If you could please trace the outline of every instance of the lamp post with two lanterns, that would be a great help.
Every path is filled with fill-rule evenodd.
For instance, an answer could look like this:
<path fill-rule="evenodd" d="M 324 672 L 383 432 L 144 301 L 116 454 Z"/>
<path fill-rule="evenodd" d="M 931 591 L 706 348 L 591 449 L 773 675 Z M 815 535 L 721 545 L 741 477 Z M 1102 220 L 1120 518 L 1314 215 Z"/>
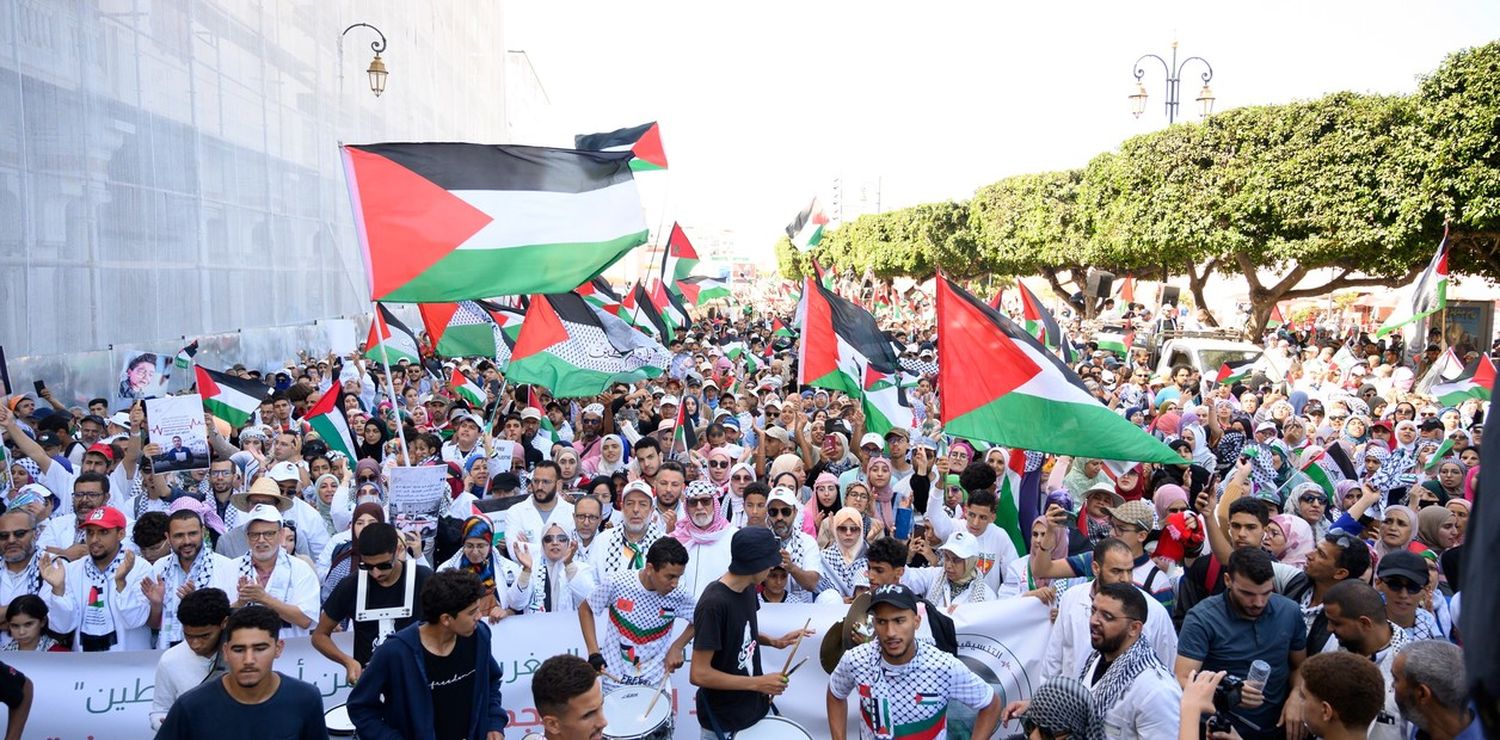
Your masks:
<path fill-rule="evenodd" d="M 1145 112 L 1148 96 L 1142 81 L 1146 72 L 1141 63 L 1148 59 L 1154 59 L 1162 64 L 1166 76 L 1165 111 L 1169 124 L 1174 122 L 1179 109 L 1182 71 L 1190 63 L 1195 61 L 1201 64 L 1205 70 L 1201 75 L 1203 85 L 1196 99 L 1200 106 L 1202 116 L 1206 117 L 1212 113 L 1215 98 L 1209 84 L 1213 76 L 1213 69 L 1207 61 L 1197 55 L 1178 61 L 1178 43 L 1174 41 L 1171 47 L 1171 62 L 1155 54 L 1145 54 L 1134 63 L 1133 74 L 1136 80 L 1136 90 L 1130 96 L 1132 114 L 1138 118 Z"/>

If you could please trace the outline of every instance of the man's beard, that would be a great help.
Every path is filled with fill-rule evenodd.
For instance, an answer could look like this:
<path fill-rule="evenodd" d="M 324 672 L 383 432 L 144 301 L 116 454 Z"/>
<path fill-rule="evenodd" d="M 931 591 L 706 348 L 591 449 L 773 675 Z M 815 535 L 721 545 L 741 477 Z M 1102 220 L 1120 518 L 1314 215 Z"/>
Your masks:
<path fill-rule="evenodd" d="M 540 488 L 532 492 L 533 498 L 537 503 L 546 504 L 551 502 L 555 499 L 557 495 L 555 490 L 544 493 Z"/>
<path fill-rule="evenodd" d="M 784 520 L 780 521 L 773 520 L 770 524 L 770 528 L 779 539 L 786 539 L 791 532 L 791 527 L 790 523 Z"/>
<path fill-rule="evenodd" d="M 1126 637 L 1126 633 L 1122 633 L 1113 639 L 1100 635 L 1096 640 L 1094 635 L 1091 631 L 1090 637 L 1091 647 L 1103 654 L 1106 653 L 1117 653 L 1122 647 Z"/>

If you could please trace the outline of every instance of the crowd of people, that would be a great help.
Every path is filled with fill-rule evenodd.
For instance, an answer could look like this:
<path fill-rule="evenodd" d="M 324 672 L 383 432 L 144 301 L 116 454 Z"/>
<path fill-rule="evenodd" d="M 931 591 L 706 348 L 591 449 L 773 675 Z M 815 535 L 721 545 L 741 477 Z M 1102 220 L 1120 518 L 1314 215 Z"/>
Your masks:
<path fill-rule="evenodd" d="M 759 646 L 788 647 L 808 634 L 761 635 L 756 613 L 764 603 L 848 604 L 849 616 L 827 664 L 830 735 L 844 738 L 849 695 L 857 697 L 862 737 L 941 736 L 951 706 L 967 705 L 976 738 L 1018 719 L 1032 738 L 1196 737 L 1201 725 L 1240 737 L 1480 737 L 1463 685 L 1459 577 L 1488 403 L 1443 407 L 1414 388 L 1443 348 L 1414 357 L 1387 342 L 1331 340 L 1281 329 L 1263 340 L 1293 371 L 1222 386 L 1189 365 L 1156 377 L 1147 357 L 1115 355 L 1088 344 L 1073 369 L 1103 402 L 1181 455 L 1180 464 L 1143 464 L 1025 451 L 1018 490 L 1001 490 L 1013 451 L 944 434 L 936 366 L 942 359 L 929 315 L 886 322 L 903 367 L 914 423 L 873 432 L 858 395 L 798 385 L 796 338 L 777 331 L 786 303 L 711 309 L 669 343 L 673 359 L 663 376 L 576 399 L 510 383 L 492 359 L 431 357 L 389 368 L 360 356 L 295 359 L 274 373 L 234 366 L 230 373 L 265 384 L 270 392 L 250 421 L 236 427 L 208 414 L 210 467 L 176 474 L 153 472 L 143 404 L 113 410 L 103 398 L 72 409 L 52 393 L 10 395 L 0 407 L 7 471 L 0 522 L 1 651 L 160 651 L 151 722 L 161 737 L 321 736 L 325 712 L 316 690 L 273 669 L 281 639 L 303 635 L 353 683 L 347 718 L 361 738 L 501 738 L 506 721 L 489 625 L 544 612 L 575 614 L 588 658 L 552 657 L 532 679 L 548 737 L 595 737 L 606 724 L 601 697 L 629 687 L 652 687 L 687 663 L 705 737 L 724 737 L 762 721 L 790 677 L 761 670 Z M 951 616 L 985 602 L 1035 598 L 1053 619 L 1035 697 L 1008 705 L 956 657 Z M 443 469 L 441 504 L 425 519 L 391 508 L 392 471 L 414 465 Z M 353 455 L 334 450 L 307 422 L 309 408 L 334 393 L 353 433 Z M 484 403 L 468 402 L 449 381 L 455 370 L 486 390 Z M 352 632 L 350 653 L 332 638 Z M 1357 361 L 1333 361 L 1340 346 Z"/>

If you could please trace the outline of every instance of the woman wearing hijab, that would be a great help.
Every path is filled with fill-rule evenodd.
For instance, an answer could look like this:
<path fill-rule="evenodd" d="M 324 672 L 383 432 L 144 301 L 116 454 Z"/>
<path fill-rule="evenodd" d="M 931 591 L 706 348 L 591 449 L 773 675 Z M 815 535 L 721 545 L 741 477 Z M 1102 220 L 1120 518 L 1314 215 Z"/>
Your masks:
<path fill-rule="evenodd" d="M 823 523 L 841 508 L 838 478 L 830 472 L 825 471 L 818 476 L 813 485 L 812 506 L 804 506 L 801 527 L 802 531 L 818 539 L 820 545 L 827 546 L 831 540 L 820 536 L 827 530 Z"/>
<path fill-rule="evenodd" d="M 1414 421 L 1404 420 L 1396 424 L 1394 442 L 1395 446 L 1372 479 L 1371 483 L 1376 489 L 1386 493 L 1391 501 L 1406 494 L 1406 490 L 1416 481 L 1418 428 Z"/>
<path fill-rule="evenodd" d="M 1066 488 L 1075 501 L 1083 499 L 1085 491 L 1098 486 L 1113 487 L 1113 483 L 1104 471 L 1102 462 L 1095 458 L 1077 458 L 1061 457 L 1055 464 L 1051 478 L 1048 482 L 1048 490 L 1059 488 Z"/>
<path fill-rule="evenodd" d="M 821 447 L 822 459 L 824 470 L 837 476 L 860 465 L 857 457 L 850 453 L 848 438 L 841 432 L 835 432 L 825 435 Z"/>
<path fill-rule="evenodd" d="M 897 509 L 910 507 L 910 493 L 899 496 L 892 483 L 893 470 L 889 459 L 881 456 L 872 456 L 865 465 L 865 481 L 873 500 L 873 516 L 887 532 L 895 532 L 895 513 Z"/>
<path fill-rule="evenodd" d="M 1422 486 L 1437 495 L 1439 504 L 1442 505 L 1455 498 L 1464 498 L 1464 483 L 1467 471 L 1463 465 L 1454 458 L 1450 458 L 1438 463 L 1435 477 L 1422 483 Z"/>
<path fill-rule="evenodd" d="M 1461 546 L 1464 542 L 1468 523 L 1471 512 L 1471 503 L 1468 499 L 1461 497 L 1449 499 L 1444 506 L 1455 515 L 1456 535 L 1453 547 Z"/>
<path fill-rule="evenodd" d="M 1179 437 L 1193 443 L 1193 463 L 1207 469 L 1215 469 L 1218 463 L 1208 444 L 1208 433 L 1195 412 L 1187 412 L 1182 414 L 1180 422 Z"/>
<path fill-rule="evenodd" d="M 1126 502 L 1143 498 L 1146 490 L 1147 484 L 1145 473 L 1146 468 L 1144 464 L 1137 463 L 1119 475 L 1115 481 L 1115 490 Z"/>
<path fill-rule="evenodd" d="M 1425 548 L 1414 542 L 1417 531 L 1418 516 L 1415 511 L 1405 505 L 1393 505 L 1385 508 L 1378 538 L 1375 543 L 1377 560 L 1394 551 L 1407 550 L 1418 552 Z"/>
<path fill-rule="evenodd" d="M 481 614 L 485 614 L 492 623 L 512 613 L 523 613 L 529 605 L 526 600 L 510 601 L 515 594 L 513 587 L 521 575 L 521 567 L 501 554 L 494 546 L 494 528 L 488 517 L 476 515 L 466 520 L 462 530 L 462 548 L 436 570 L 464 570 L 477 574 L 485 588 L 485 596 L 481 601 Z"/>
<path fill-rule="evenodd" d="M 997 596 L 1001 598 L 1016 596 L 1034 596 L 1049 604 L 1055 604 L 1056 595 L 1075 583 L 1075 579 L 1051 579 L 1038 577 L 1033 574 L 1031 566 L 1031 554 L 1026 554 L 1008 562 Z M 1051 548 L 1045 552 L 1066 553 L 1068 548 L 1068 535 L 1065 529 L 1051 527 L 1048 517 L 1039 516 L 1032 523 L 1030 531 L 1030 553 L 1039 552 L 1041 547 L 1051 540 Z"/>
<path fill-rule="evenodd" d="M 787 485 L 799 493 L 799 501 L 807 501 L 811 494 L 810 488 L 806 487 L 806 470 L 804 462 L 800 456 L 790 453 L 785 453 L 773 459 L 766 479 L 773 485 L 785 485 L 776 482 L 783 474 L 792 476 L 795 480 L 795 486 Z"/>
<path fill-rule="evenodd" d="M 866 534 L 866 540 L 872 542 L 886 534 L 885 526 L 880 520 L 874 517 L 874 499 L 867 484 L 861 481 L 856 481 L 849 484 L 842 493 L 842 507 L 851 508 L 861 513 L 861 528 Z"/>
<path fill-rule="evenodd" d="M 1457 543 L 1458 531 L 1455 513 L 1444 506 L 1432 505 L 1417 511 L 1417 534 L 1416 541 L 1427 549 L 1439 555 L 1444 551 Z"/>
<path fill-rule="evenodd" d="M 1308 554 L 1315 546 L 1312 529 L 1305 521 L 1298 517 L 1287 514 L 1280 514 L 1272 517 L 1266 531 L 1266 548 L 1276 560 L 1299 569 L 1305 567 Z"/>
<path fill-rule="evenodd" d="M 610 476 L 615 473 L 626 469 L 627 465 L 624 455 L 624 445 L 621 437 L 616 434 L 606 434 L 601 439 L 600 444 L 595 447 L 595 452 L 583 458 L 582 463 L 582 471 L 592 479 L 602 476 Z"/>
<path fill-rule="evenodd" d="M 568 519 L 566 528 L 562 522 L 554 521 L 543 532 L 540 543 L 529 543 L 514 550 L 522 572 L 510 588 L 508 602 L 513 605 L 520 605 L 519 613 L 575 613 L 580 603 L 584 603 L 595 586 L 592 568 L 576 558 L 577 544 L 572 535 L 572 522 Z"/>
<path fill-rule="evenodd" d="M 862 513 L 851 507 L 844 507 L 836 510 L 829 520 L 829 528 L 832 533 L 832 541 L 821 550 L 822 570 L 816 601 L 820 603 L 850 603 L 854 595 L 854 589 L 869 567 L 865 558 L 866 541 Z"/>
<path fill-rule="evenodd" d="M 360 459 L 371 459 L 378 462 L 383 458 L 383 451 L 385 443 L 391 436 L 384 422 L 377 418 L 372 417 L 365 422 L 361 429 L 359 442 L 356 446 L 356 457 Z"/>
<path fill-rule="evenodd" d="M 958 605 L 996 600 L 996 596 L 977 569 L 978 557 L 977 542 L 965 531 L 959 530 L 954 532 L 939 549 L 942 565 L 928 568 L 908 568 L 906 572 L 913 577 L 911 581 L 903 579 L 903 583 L 912 583 L 914 591 L 921 593 L 925 591 L 927 600 L 936 606 L 943 607 L 951 614 Z"/>
<path fill-rule="evenodd" d="M 322 579 L 322 600 L 326 601 L 333 590 L 343 578 L 358 570 L 359 560 L 358 548 L 353 546 L 359 534 L 369 523 L 386 522 L 386 514 L 383 507 L 375 503 L 366 503 L 356 506 L 350 528 L 334 535 L 325 546 L 315 566 Z"/>
<path fill-rule="evenodd" d="M 708 481 L 722 492 L 729 484 L 729 472 L 734 464 L 734 460 L 723 447 L 716 447 L 707 452 L 707 473 Z"/>
<path fill-rule="evenodd" d="M 734 465 L 728 470 L 727 483 L 722 496 L 720 509 L 728 520 L 736 527 L 743 527 L 745 523 L 743 492 L 745 487 L 756 480 L 755 470 L 749 463 L 741 462 Z"/>

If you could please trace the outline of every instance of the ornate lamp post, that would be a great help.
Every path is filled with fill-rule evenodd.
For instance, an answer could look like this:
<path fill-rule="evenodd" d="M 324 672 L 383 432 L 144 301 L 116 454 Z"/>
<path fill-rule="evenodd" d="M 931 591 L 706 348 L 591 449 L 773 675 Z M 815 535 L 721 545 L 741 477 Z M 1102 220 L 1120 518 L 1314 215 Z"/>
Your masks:
<path fill-rule="evenodd" d="M 1141 64 L 1148 59 L 1154 59 L 1162 64 L 1166 76 L 1165 111 L 1169 124 L 1174 122 L 1179 109 L 1182 71 L 1191 62 L 1197 61 L 1206 69 L 1201 75 L 1203 85 L 1196 99 L 1200 106 L 1201 116 L 1206 117 L 1212 113 L 1215 97 L 1209 85 L 1213 75 L 1213 69 L 1205 59 L 1197 56 L 1189 57 L 1178 62 L 1178 43 L 1173 41 L 1170 62 L 1158 55 L 1148 54 L 1141 56 L 1134 64 L 1133 73 L 1136 83 L 1135 90 L 1128 97 L 1133 115 L 1138 118 L 1145 112 L 1148 94 L 1142 82 L 1146 71 Z"/>

